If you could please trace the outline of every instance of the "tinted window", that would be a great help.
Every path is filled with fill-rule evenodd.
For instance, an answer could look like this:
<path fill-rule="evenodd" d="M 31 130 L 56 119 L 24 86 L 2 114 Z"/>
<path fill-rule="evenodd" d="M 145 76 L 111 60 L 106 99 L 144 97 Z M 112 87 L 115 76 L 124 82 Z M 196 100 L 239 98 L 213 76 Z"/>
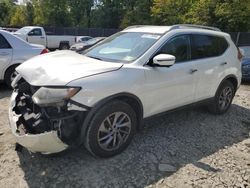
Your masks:
<path fill-rule="evenodd" d="M 41 36 L 42 34 L 41 29 L 33 29 L 33 30 L 29 32 L 29 36 Z"/>
<path fill-rule="evenodd" d="M 228 44 L 226 40 L 224 38 L 220 37 L 204 35 L 192 35 L 192 50 L 191 55 L 192 59 L 196 59 L 212 57 L 219 56 L 223 54 L 226 50 L 228 48 Z"/>
<path fill-rule="evenodd" d="M 174 55 L 176 58 L 176 63 L 181 62 L 189 60 L 190 44 L 189 36 L 187 35 L 181 35 L 183 36 L 178 36 L 171 39 L 166 43 L 158 53 L 159 54 L 167 54 Z"/>
<path fill-rule="evenodd" d="M 10 45 L 5 38 L 0 34 L 0 49 L 12 48 L 11 47 Z"/>

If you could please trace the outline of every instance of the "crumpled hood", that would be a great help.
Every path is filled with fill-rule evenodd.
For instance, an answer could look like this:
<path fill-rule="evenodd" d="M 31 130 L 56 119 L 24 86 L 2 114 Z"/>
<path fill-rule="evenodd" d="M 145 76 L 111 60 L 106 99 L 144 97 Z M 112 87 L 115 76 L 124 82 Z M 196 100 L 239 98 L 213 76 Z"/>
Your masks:
<path fill-rule="evenodd" d="M 22 77 L 30 84 L 36 86 L 48 86 L 65 85 L 73 80 L 93 75 L 111 71 L 117 70 L 121 68 L 123 64 L 121 63 L 114 63 L 102 61 L 87 57 L 68 50 L 63 51 L 59 51 L 41 55 L 35 57 L 27 61 L 16 68 L 16 71 L 21 74 Z"/>

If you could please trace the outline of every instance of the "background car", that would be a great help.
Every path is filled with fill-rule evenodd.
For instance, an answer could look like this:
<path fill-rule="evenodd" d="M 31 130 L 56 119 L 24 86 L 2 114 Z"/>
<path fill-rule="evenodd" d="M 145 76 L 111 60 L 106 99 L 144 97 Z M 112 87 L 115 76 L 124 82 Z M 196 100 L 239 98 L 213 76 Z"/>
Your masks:
<path fill-rule="evenodd" d="M 240 47 L 240 49 L 244 57 L 243 56 L 242 63 L 242 80 L 246 81 L 250 81 L 250 46 L 245 46 L 247 47 Z"/>
<path fill-rule="evenodd" d="M 70 50 L 76 51 L 76 52 L 80 53 L 89 48 L 100 42 L 106 38 L 104 37 L 98 37 L 91 39 L 85 42 L 78 43 L 74 45 L 71 46 Z"/>
<path fill-rule="evenodd" d="M 93 38 L 94 37 L 86 36 L 78 36 L 76 40 L 77 40 L 77 43 L 81 42 L 85 42 Z"/>
<path fill-rule="evenodd" d="M 47 53 L 48 51 L 44 46 L 35 44 L 30 44 L 17 37 L 6 31 L 0 30 L 0 80 L 4 80 L 10 87 L 11 83 L 16 75 L 15 72 L 15 68 L 22 63 L 30 58 L 40 54 Z"/>

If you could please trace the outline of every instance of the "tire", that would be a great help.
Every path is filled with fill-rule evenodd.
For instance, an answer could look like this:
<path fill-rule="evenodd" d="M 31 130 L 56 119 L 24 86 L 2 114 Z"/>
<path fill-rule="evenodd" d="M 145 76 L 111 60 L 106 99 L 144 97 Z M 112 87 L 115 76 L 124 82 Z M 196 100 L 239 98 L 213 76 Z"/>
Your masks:
<path fill-rule="evenodd" d="M 66 50 L 70 48 L 69 44 L 65 43 L 64 43 L 60 44 L 60 45 L 59 49 L 62 50 Z"/>
<path fill-rule="evenodd" d="M 230 107 L 236 91 L 234 85 L 229 81 L 227 80 L 223 82 L 219 87 L 214 98 L 213 98 L 212 102 L 208 107 L 209 111 L 214 114 L 218 114 L 219 115 L 224 113 L 227 112 Z"/>
<path fill-rule="evenodd" d="M 85 140 L 85 146 L 92 155 L 105 158 L 114 156 L 120 153 L 126 149 L 130 143 L 135 133 L 137 124 L 136 114 L 135 113 L 131 106 L 124 102 L 120 101 L 113 101 L 103 106 L 97 111 L 92 119 L 88 128 Z M 115 120 L 117 127 L 111 127 Z"/>
<path fill-rule="evenodd" d="M 13 80 L 16 75 L 14 74 L 16 73 L 15 68 L 18 66 L 11 66 L 13 67 L 9 67 L 5 73 L 5 75 L 4 80 L 8 87 L 11 87 L 11 84 Z"/>

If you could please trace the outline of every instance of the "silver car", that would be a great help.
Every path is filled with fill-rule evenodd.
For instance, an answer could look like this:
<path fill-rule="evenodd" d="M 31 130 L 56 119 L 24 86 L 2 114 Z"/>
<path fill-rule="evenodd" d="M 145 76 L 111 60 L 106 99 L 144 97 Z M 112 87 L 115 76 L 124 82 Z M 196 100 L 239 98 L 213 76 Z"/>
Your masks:
<path fill-rule="evenodd" d="M 12 81 L 16 75 L 15 70 L 16 67 L 25 61 L 35 56 L 40 54 L 47 53 L 48 51 L 44 46 L 35 44 L 30 44 L 26 42 L 6 31 L 0 30 L 0 80 L 4 80 L 10 87 Z"/>

